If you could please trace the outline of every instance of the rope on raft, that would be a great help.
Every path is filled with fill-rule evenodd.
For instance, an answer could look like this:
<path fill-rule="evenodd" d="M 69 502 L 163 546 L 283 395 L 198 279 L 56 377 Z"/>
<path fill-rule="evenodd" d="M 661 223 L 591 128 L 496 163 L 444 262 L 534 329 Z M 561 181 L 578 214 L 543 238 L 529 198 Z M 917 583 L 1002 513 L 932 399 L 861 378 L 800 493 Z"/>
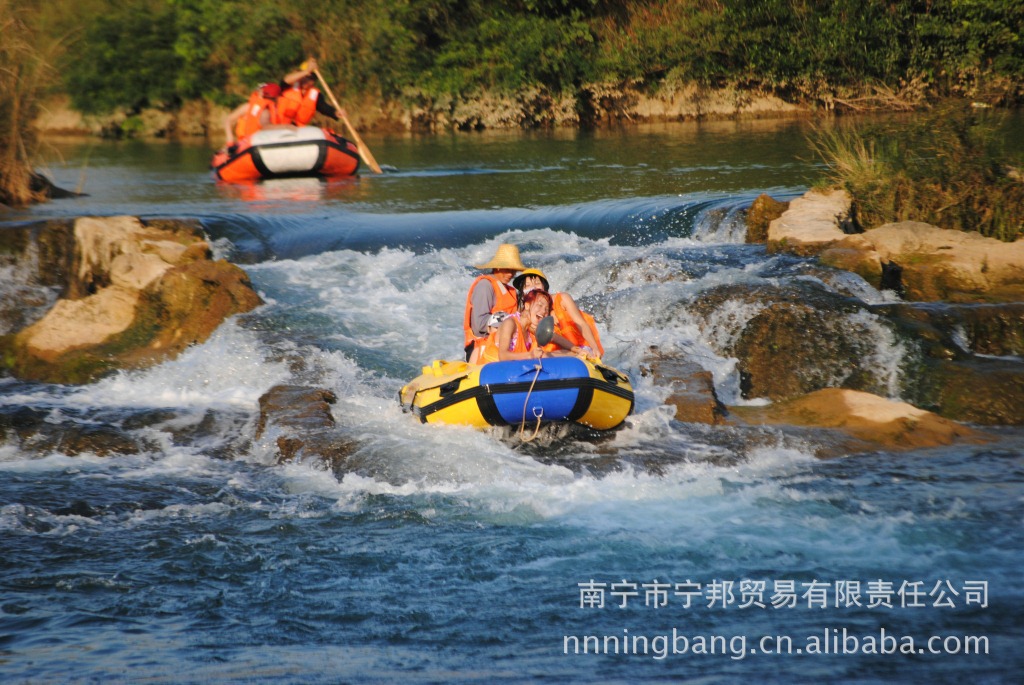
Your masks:
<path fill-rule="evenodd" d="M 542 363 L 539 359 L 535 367 L 535 374 L 526 395 L 523 406 L 521 423 L 518 435 L 522 442 L 529 442 L 535 439 L 539 433 L 543 414 L 543 407 L 534 408 L 534 414 L 537 420 L 537 422 L 532 435 L 528 437 L 524 437 L 526 418 L 526 409 L 535 384 L 542 369 Z"/>

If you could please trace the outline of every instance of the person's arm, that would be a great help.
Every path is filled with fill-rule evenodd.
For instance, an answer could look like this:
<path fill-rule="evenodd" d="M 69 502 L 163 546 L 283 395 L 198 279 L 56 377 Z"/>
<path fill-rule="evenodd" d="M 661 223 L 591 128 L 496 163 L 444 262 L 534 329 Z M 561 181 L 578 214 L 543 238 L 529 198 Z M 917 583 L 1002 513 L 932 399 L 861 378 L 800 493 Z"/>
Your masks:
<path fill-rule="evenodd" d="M 342 115 L 347 116 L 347 114 L 344 109 L 336 110 L 331 104 L 327 103 L 322 94 L 316 99 L 316 111 L 321 114 L 336 121 L 340 119 Z"/>
<path fill-rule="evenodd" d="M 553 356 L 561 356 L 574 355 L 584 359 L 589 357 L 585 348 L 576 345 L 556 332 L 552 336 L 551 341 L 561 349 L 553 351 L 548 351 L 547 354 Z"/>
<path fill-rule="evenodd" d="M 567 293 L 562 292 L 561 296 L 564 309 L 569 315 L 572 320 L 579 328 L 588 346 L 597 354 L 600 348 L 588 323 L 584 318 L 572 297 Z"/>
<path fill-rule="evenodd" d="M 271 114 L 271 108 L 268 106 L 262 109 L 259 115 L 259 123 L 261 129 L 266 129 L 274 126 Z"/>
<path fill-rule="evenodd" d="M 244 103 L 231 112 L 225 117 L 224 121 L 226 141 L 226 146 L 230 146 L 236 142 L 234 133 L 234 129 L 238 121 L 245 113 L 248 107 L 248 103 Z"/>
<path fill-rule="evenodd" d="M 303 78 L 307 76 L 314 75 L 318 67 L 316 60 L 311 57 L 303 63 L 298 70 L 290 72 L 284 76 L 282 80 L 285 85 L 290 87 Z"/>
<path fill-rule="evenodd" d="M 496 302 L 493 287 L 489 280 L 483 279 L 478 282 L 471 293 L 470 301 L 471 305 L 470 326 L 474 335 L 478 337 L 484 337 L 488 336 L 487 323 L 491 314 L 491 310 Z"/>

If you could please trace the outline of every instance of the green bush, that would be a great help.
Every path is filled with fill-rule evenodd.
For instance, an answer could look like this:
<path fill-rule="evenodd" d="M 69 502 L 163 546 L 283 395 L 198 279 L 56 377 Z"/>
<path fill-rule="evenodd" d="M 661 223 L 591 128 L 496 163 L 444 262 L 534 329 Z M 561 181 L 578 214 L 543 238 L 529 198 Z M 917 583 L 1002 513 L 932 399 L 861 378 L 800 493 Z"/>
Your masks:
<path fill-rule="evenodd" d="M 983 235 L 1011 242 L 1024 235 L 1024 183 L 1012 176 L 1011 160 L 1003 148 L 1005 122 L 1000 114 L 976 109 L 963 102 L 947 102 L 926 113 L 854 130 L 840 128 L 817 132 L 811 143 L 828 167 L 830 181 L 846 188 L 854 198 L 859 222 L 867 228 L 890 222 L 908 220 L 922 221 L 945 228 L 979 232 Z"/>
<path fill-rule="evenodd" d="M 739 0 L 413 0 L 383 3 L 373 0 L 49 0 L 62 6 L 47 27 L 54 37 L 77 26 L 65 66 L 65 88 L 84 111 L 174 104 L 197 97 L 233 104 L 259 82 L 279 78 L 308 55 L 318 56 L 324 74 L 339 91 L 353 97 L 398 98 L 409 90 L 440 96 L 495 91 L 503 95 L 538 86 L 576 96 L 592 82 L 645 84 L 652 89 L 675 82 L 765 89 L 791 99 L 830 105 L 880 87 L 896 94 L 911 82 L 932 95 L 982 93 L 1009 103 L 1020 97 L 1024 70 L 1024 3 L 1013 0 Z"/>
<path fill-rule="evenodd" d="M 120 108 L 135 112 L 145 106 L 172 106 L 180 103 L 175 86 L 177 76 L 182 66 L 181 60 L 174 52 L 175 33 L 167 28 L 174 26 L 173 15 L 167 8 L 160 11 L 141 11 L 138 6 L 125 5 L 120 8 L 96 17 L 85 31 L 84 37 L 64 71 L 68 90 L 74 105 L 85 113 L 105 113 Z"/>

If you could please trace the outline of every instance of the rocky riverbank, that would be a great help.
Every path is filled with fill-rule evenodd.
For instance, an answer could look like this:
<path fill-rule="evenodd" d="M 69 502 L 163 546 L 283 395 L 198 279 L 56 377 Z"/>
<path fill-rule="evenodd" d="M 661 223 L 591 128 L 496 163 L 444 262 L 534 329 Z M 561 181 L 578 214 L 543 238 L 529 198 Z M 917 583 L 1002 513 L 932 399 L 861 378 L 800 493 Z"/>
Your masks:
<path fill-rule="evenodd" d="M 734 282 L 717 286 L 679 304 L 696 326 L 712 331 L 716 355 L 735 359 L 742 397 L 770 402 L 765 406 L 726 406 L 716 394 L 716 379 L 692 357 L 651 348 L 638 372 L 661 390 L 675 420 L 713 431 L 713 440 L 772 441 L 784 436 L 824 457 L 874 450 L 894 451 L 990 439 L 987 426 L 1024 425 L 1024 351 L 1023 242 L 1005 244 L 918 224 L 887 226 L 861 231 L 851 219 L 849 199 L 843 193 L 814 191 L 788 204 L 761 197 L 748 212 L 751 235 L 760 233 L 782 268 L 802 274 L 781 284 Z M 261 304 L 241 268 L 213 258 L 196 222 L 87 217 L 4 229 L 1 250 L 5 287 L 0 294 L 0 344 L 4 372 L 22 379 L 84 384 L 118 369 L 133 369 L 161 363 L 206 338 L 228 317 Z M 279 461 L 313 459 L 340 473 L 348 470 L 359 445 L 337 432 L 334 390 L 290 384 L 273 388 L 262 397 L 251 443 L 275 452 Z M 116 425 L 99 423 L 65 429 L 52 425 L 45 412 L 18 410 L 0 415 L 0 432 L 23 443 L 47 444 L 64 453 L 131 453 L 146 448 Z M 903 356 L 889 363 L 877 358 L 880 340 Z"/>
<path fill-rule="evenodd" d="M 491 95 L 441 99 L 411 93 L 405 102 L 381 101 L 343 102 L 355 127 L 361 131 L 400 131 L 433 132 L 453 130 L 514 129 L 548 127 L 572 127 L 704 119 L 776 118 L 812 115 L 811 107 L 786 102 L 774 95 L 733 89 L 711 90 L 693 85 L 670 90 L 653 97 L 636 87 L 595 84 L 586 90 L 583 99 L 557 97 L 538 89 L 503 98 Z M 146 109 L 136 114 L 121 111 L 102 116 L 85 116 L 71 109 L 67 97 L 59 97 L 48 102 L 34 124 L 42 135 L 79 135 L 160 138 L 203 137 L 219 144 L 223 129 L 222 121 L 230 109 L 202 101 L 190 102 L 175 110 Z"/>
<path fill-rule="evenodd" d="M 732 284 L 702 294 L 699 302 L 687 303 L 697 321 L 707 325 L 729 305 L 749 312 L 719 352 L 736 358 L 744 397 L 772 399 L 771 409 L 723 408 L 710 384 L 678 358 L 667 361 L 653 351 L 650 369 L 665 384 L 686 389 L 670 394 L 678 420 L 715 423 L 812 425 L 837 429 L 851 440 L 892 450 L 978 438 L 975 432 L 952 421 L 986 425 L 1024 425 L 1024 240 L 1008 243 L 916 222 L 905 222 L 861 230 L 854 221 L 852 200 L 843 190 L 811 191 L 789 203 L 781 203 L 763 195 L 748 211 L 748 242 L 766 242 L 768 252 L 805 259 L 807 277 L 799 285 L 771 288 Z M 879 377 L 873 357 L 879 335 L 899 342 L 908 352 L 889 378 Z M 893 302 L 868 302 L 854 285 L 840 276 L 845 270 L 856 274 L 876 289 L 891 292 Z M 896 393 L 911 403 L 886 400 Z"/>
<path fill-rule="evenodd" d="M 861 233 L 853 220 L 851 199 L 844 193 L 811 191 L 789 204 L 764 196 L 754 203 L 747 218 L 752 242 L 767 242 L 770 253 L 794 255 L 806 266 L 806 278 L 793 287 L 733 284 L 702 292 L 698 300 L 683 303 L 698 324 L 711 328 L 726 310 L 754 312 L 735 324 L 735 329 L 718 353 L 736 358 L 743 397 L 772 400 L 766 406 L 726 406 L 716 394 L 714 377 L 693 359 L 650 348 L 640 372 L 661 389 L 676 421 L 722 428 L 732 438 L 755 444 L 779 440 L 777 431 L 823 458 L 879 450 L 898 452 L 959 443 L 978 443 L 995 439 L 986 426 L 1024 425 L 1024 240 L 1011 244 L 915 223 L 890 225 Z M 260 425 L 275 425 L 279 460 L 316 458 L 341 471 L 351 447 L 325 443 L 320 434 L 334 423 L 325 390 L 313 388 L 276 388 L 261 399 Z M 878 376 L 878 336 L 896 339 L 909 352 L 887 378 Z M 880 303 L 861 298 L 864 291 L 843 277 L 846 270 L 857 274 L 877 289 L 889 289 L 902 300 Z M 281 397 L 296 398 L 296 402 L 281 406 Z"/>

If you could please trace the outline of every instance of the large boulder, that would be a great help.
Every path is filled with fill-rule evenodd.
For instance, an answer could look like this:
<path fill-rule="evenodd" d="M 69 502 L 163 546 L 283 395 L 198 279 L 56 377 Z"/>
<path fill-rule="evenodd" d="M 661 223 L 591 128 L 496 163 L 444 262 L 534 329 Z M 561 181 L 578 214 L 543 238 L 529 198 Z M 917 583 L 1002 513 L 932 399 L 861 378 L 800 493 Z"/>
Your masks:
<path fill-rule="evenodd" d="M 923 348 L 928 356 L 941 359 L 963 359 L 973 354 L 1002 357 L 1024 357 L 1024 302 L 1000 304 L 968 304 L 901 302 L 874 306 L 874 311 L 885 316 L 911 336 L 923 343 Z"/>
<path fill-rule="evenodd" d="M 877 288 L 895 290 L 908 300 L 919 301 L 980 302 L 1024 302 L 1024 239 L 1008 243 L 969 232 L 945 229 L 915 221 L 891 223 L 861 232 L 855 221 L 853 200 L 844 189 L 819 190 L 815 189 L 792 201 L 787 210 L 768 224 L 767 248 L 770 253 L 784 252 L 802 256 L 817 256 L 822 264 L 856 273 Z M 756 233 L 756 228 L 748 217 L 749 232 Z"/>
<path fill-rule="evenodd" d="M 826 387 L 841 387 L 884 393 L 893 380 L 883 375 L 877 360 L 880 334 L 888 334 L 887 322 L 872 314 L 869 307 L 855 298 L 843 296 L 814 281 L 808 280 L 782 286 L 733 284 L 704 291 L 688 308 L 703 328 L 715 327 L 716 331 L 708 330 L 707 335 L 717 342 L 717 352 L 723 356 L 736 358 L 743 396 L 749 398 L 787 399 Z"/>
<path fill-rule="evenodd" d="M 22 263 L 34 261 L 38 273 L 25 283 L 58 290 L 61 296 L 45 313 L 28 325 L 1 338 L 2 366 L 21 379 L 68 383 L 85 383 L 115 369 L 144 367 L 172 358 L 191 345 L 205 341 L 228 316 L 249 311 L 262 303 L 243 270 L 222 260 L 215 262 L 197 224 L 171 221 L 142 222 L 135 217 L 77 218 L 69 231 L 67 225 L 48 225 L 31 229 Z M 51 230 L 68 240 L 73 249 L 53 249 L 47 233 Z"/>
<path fill-rule="evenodd" d="M 947 445 L 960 442 L 980 442 L 990 439 L 984 433 L 903 402 L 891 400 L 868 393 L 847 389 L 827 388 L 784 402 L 764 407 L 746 407 L 734 410 L 733 415 L 746 422 L 773 425 L 803 426 L 834 429 L 857 442 L 862 450 L 901 451 Z"/>
<path fill-rule="evenodd" d="M 880 272 L 877 281 L 862 273 L 873 285 L 897 290 L 906 299 L 916 301 L 983 302 L 1024 302 L 1024 239 L 1009 243 L 967 232 L 939 228 L 922 222 L 905 221 L 881 226 L 844 240 L 836 245 L 837 252 L 822 254 L 823 262 L 843 268 L 843 256 L 852 251 L 859 253 L 864 261 L 880 263 L 886 276 L 884 283 Z"/>
<path fill-rule="evenodd" d="M 928 408 L 948 418 L 984 425 L 1024 425 L 1024 365 L 1019 360 L 1007 358 L 970 357 L 962 359 L 946 360 L 926 359 L 922 361 L 906 391 L 907 398 L 919 406 Z"/>
<path fill-rule="evenodd" d="M 813 256 L 844 240 L 848 234 L 856 232 L 852 209 L 853 205 L 852 198 L 844 189 L 810 190 L 802 196 L 791 201 L 787 210 L 769 224 L 767 235 L 767 248 L 770 253 L 786 252 L 802 256 Z"/>

